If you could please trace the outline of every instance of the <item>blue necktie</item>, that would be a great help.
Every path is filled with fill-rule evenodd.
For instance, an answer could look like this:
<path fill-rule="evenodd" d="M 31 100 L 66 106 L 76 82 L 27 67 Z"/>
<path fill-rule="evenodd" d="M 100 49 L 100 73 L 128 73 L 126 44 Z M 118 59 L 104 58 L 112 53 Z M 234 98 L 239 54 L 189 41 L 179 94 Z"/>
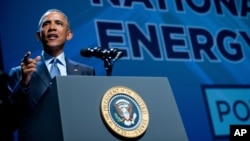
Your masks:
<path fill-rule="evenodd" d="M 59 63 L 59 60 L 55 58 L 51 61 L 51 65 L 52 64 L 50 71 L 51 78 L 55 78 L 53 77 L 58 76 L 60 75 L 60 71 L 57 64 Z"/>

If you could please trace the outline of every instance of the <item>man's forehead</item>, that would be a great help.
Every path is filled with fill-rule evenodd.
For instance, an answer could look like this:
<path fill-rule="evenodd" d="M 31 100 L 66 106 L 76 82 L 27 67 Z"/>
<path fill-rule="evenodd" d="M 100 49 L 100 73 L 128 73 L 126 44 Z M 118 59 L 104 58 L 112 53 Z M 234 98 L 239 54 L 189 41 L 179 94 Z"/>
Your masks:
<path fill-rule="evenodd" d="M 66 21 L 66 20 L 62 13 L 54 11 L 53 12 L 49 12 L 45 13 L 43 17 L 43 21 L 52 20 L 57 20 Z"/>
<path fill-rule="evenodd" d="M 38 25 L 38 29 L 39 29 L 41 28 L 43 23 L 49 21 L 49 22 L 54 21 L 60 21 L 64 23 L 69 27 L 69 24 L 67 16 L 63 13 L 59 11 L 46 11 L 48 12 L 44 13 L 40 20 Z"/>

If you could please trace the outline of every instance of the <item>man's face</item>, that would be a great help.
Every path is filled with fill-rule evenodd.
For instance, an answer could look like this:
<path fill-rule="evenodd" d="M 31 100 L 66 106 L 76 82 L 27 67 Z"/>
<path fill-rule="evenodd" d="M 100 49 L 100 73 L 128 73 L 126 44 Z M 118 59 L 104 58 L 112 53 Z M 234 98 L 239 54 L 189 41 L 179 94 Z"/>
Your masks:
<path fill-rule="evenodd" d="M 46 13 L 42 20 L 40 30 L 37 34 L 38 38 L 42 41 L 44 48 L 45 51 L 49 53 L 53 52 L 57 52 L 61 53 L 63 50 L 64 44 L 66 40 L 70 40 L 72 38 L 72 34 L 68 27 L 68 24 L 66 19 L 61 13 L 57 12 L 53 11 L 55 12 L 50 12 Z"/>

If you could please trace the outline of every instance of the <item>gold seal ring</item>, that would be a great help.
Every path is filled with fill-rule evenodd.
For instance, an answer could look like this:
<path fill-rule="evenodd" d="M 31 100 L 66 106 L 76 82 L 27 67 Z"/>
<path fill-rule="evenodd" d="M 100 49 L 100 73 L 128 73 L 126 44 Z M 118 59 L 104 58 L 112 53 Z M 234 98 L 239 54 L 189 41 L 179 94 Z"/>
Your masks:
<path fill-rule="evenodd" d="M 141 96 L 131 89 L 123 86 L 115 86 L 106 91 L 103 97 L 102 98 L 100 106 L 101 115 L 106 124 L 112 131 L 119 135 L 123 137 L 130 138 L 135 138 L 141 136 L 146 130 L 148 126 L 149 122 L 149 114 L 148 109 L 144 101 L 141 97 Z"/>

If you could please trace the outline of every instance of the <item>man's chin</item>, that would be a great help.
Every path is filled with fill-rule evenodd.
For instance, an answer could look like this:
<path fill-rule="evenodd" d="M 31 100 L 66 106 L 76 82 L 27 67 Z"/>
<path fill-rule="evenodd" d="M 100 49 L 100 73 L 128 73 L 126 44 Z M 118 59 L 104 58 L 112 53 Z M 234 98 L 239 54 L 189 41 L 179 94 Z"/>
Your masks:
<path fill-rule="evenodd" d="M 44 46 L 44 49 L 50 51 L 57 51 L 62 49 L 64 47 L 61 45 L 55 44 L 52 44 Z"/>
<path fill-rule="evenodd" d="M 62 44 L 54 43 L 48 43 L 50 44 L 46 44 L 45 47 L 52 49 L 54 49 L 59 48 L 63 46 Z"/>

